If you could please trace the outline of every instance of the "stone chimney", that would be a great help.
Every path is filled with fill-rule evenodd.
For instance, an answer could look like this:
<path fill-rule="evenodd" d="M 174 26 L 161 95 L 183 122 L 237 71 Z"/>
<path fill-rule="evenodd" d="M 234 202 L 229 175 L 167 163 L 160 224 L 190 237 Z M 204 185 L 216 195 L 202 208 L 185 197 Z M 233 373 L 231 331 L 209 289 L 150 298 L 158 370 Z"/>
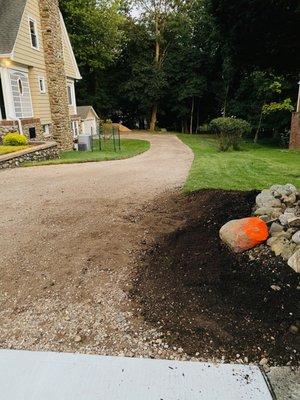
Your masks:
<path fill-rule="evenodd" d="M 65 69 L 63 53 L 62 34 L 59 9 L 58 0 L 39 0 L 42 33 L 46 67 L 47 73 L 47 83 L 49 95 L 51 112 L 53 124 L 53 129 L 52 131 L 53 139 L 59 143 L 60 148 L 65 150 L 72 149 L 73 141 L 73 137 L 71 129 L 71 123 L 69 113 L 67 90 L 67 81 L 65 73 Z"/>

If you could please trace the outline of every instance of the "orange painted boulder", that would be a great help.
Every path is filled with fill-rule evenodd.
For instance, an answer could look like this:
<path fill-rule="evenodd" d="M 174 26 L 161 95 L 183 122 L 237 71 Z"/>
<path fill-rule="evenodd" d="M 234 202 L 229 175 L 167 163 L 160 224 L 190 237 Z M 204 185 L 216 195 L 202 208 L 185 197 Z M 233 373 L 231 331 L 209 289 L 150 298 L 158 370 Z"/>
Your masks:
<path fill-rule="evenodd" d="M 230 221 L 223 226 L 220 231 L 220 236 L 221 240 L 229 246 L 235 253 L 240 253 L 255 247 L 260 244 L 266 241 L 269 236 L 269 232 L 267 224 L 259 218 L 255 217 L 243 218 L 245 219 L 234 220 Z"/>

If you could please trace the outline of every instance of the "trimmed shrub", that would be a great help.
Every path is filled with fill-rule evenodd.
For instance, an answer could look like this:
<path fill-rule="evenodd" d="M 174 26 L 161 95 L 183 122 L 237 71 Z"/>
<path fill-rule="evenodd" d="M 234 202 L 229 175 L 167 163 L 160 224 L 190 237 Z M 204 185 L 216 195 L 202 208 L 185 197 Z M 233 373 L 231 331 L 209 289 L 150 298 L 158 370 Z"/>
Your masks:
<path fill-rule="evenodd" d="M 289 148 L 290 138 L 291 131 L 286 129 L 282 132 L 275 132 L 274 135 L 274 139 L 275 143 L 281 147 L 285 148 Z"/>
<path fill-rule="evenodd" d="M 3 139 L 3 145 L 10 146 L 20 146 L 27 145 L 28 142 L 26 137 L 23 135 L 17 132 L 13 132 L 5 135 Z"/>
<path fill-rule="evenodd" d="M 212 133 L 210 129 L 210 125 L 206 123 L 198 127 L 197 132 L 197 134 L 208 134 Z"/>
<path fill-rule="evenodd" d="M 217 134 L 219 147 L 220 151 L 228 151 L 231 147 L 235 150 L 239 150 L 241 142 L 243 137 L 251 132 L 251 125 L 247 121 L 240 119 L 224 117 L 214 119 L 210 123 L 210 129 L 213 133 Z"/>

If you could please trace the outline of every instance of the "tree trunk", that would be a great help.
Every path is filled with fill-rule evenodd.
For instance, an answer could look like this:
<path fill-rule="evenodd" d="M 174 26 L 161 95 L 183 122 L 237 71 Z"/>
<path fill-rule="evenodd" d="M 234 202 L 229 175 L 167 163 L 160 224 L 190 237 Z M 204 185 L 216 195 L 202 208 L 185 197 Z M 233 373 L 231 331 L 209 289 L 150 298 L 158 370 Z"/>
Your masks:
<path fill-rule="evenodd" d="M 186 117 L 184 120 L 184 133 L 188 133 L 188 121 Z"/>
<path fill-rule="evenodd" d="M 160 68 L 161 53 L 160 40 L 160 33 L 158 17 L 156 17 L 155 24 L 155 33 L 156 37 L 155 44 L 155 66 L 158 71 Z M 151 114 L 150 127 L 150 131 L 153 132 L 155 131 L 157 122 L 158 105 L 159 104 L 155 103 L 152 106 Z"/>
<path fill-rule="evenodd" d="M 198 100 L 197 113 L 197 118 L 196 133 L 197 133 L 199 129 L 200 125 L 200 100 Z"/>
<path fill-rule="evenodd" d="M 195 98 L 193 95 L 192 100 L 191 110 L 190 119 L 190 126 L 189 133 L 192 134 L 193 134 L 193 126 L 194 112 L 195 102 Z"/>
<path fill-rule="evenodd" d="M 154 132 L 156 128 L 157 118 L 157 114 L 158 108 L 157 104 L 154 104 L 152 108 L 151 114 L 150 127 L 150 131 L 153 132 Z"/>
<path fill-rule="evenodd" d="M 254 143 L 257 143 L 258 142 L 259 134 L 261 127 L 263 115 L 262 109 L 261 112 L 259 122 L 255 135 L 254 139 Z"/>
<path fill-rule="evenodd" d="M 263 107 L 266 102 L 267 98 L 266 96 L 263 103 L 263 105 L 261 107 L 259 123 L 256 131 L 254 139 L 254 143 L 257 143 L 258 141 L 260 131 L 262 123 L 263 115 Z"/>

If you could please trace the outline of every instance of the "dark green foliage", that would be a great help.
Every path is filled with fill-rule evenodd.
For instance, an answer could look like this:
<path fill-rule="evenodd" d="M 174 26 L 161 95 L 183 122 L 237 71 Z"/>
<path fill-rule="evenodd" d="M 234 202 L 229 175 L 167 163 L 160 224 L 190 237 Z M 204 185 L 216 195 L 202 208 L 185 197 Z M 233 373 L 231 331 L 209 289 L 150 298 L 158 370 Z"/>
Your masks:
<path fill-rule="evenodd" d="M 73 0 L 60 0 L 62 10 L 73 45 L 83 79 L 78 85 L 77 91 L 79 104 L 92 104 L 103 119 L 110 118 L 115 122 L 121 120 L 131 128 L 148 128 L 154 103 L 158 108 L 158 128 L 193 133 L 202 131 L 200 126 L 217 117 L 232 117 L 244 119 L 250 122 L 255 140 L 265 137 L 280 137 L 290 128 L 291 112 L 296 103 L 298 74 L 300 62 L 300 43 L 298 38 L 299 2 L 287 0 L 219 0 L 165 1 L 169 7 L 163 18 L 159 40 L 162 55 L 158 66 L 155 62 L 155 50 L 156 38 L 153 20 L 147 11 L 138 17 L 130 11 L 141 1 Z"/>
<path fill-rule="evenodd" d="M 218 139 L 219 149 L 222 151 L 228 151 L 231 147 L 235 150 L 239 150 L 240 146 L 243 136 L 247 136 L 251 131 L 251 125 L 246 121 L 241 119 L 221 117 L 214 119 L 210 122 L 210 130 L 217 135 Z"/>
<path fill-rule="evenodd" d="M 289 73 L 298 73 L 300 56 L 299 51 L 299 35 L 300 5 L 299 1 L 291 0 L 205 0 L 205 4 L 213 17 L 218 30 L 222 38 L 222 43 L 227 49 L 235 65 L 244 70 L 249 70 L 249 68 L 266 70 L 273 69 L 280 72 Z"/>

